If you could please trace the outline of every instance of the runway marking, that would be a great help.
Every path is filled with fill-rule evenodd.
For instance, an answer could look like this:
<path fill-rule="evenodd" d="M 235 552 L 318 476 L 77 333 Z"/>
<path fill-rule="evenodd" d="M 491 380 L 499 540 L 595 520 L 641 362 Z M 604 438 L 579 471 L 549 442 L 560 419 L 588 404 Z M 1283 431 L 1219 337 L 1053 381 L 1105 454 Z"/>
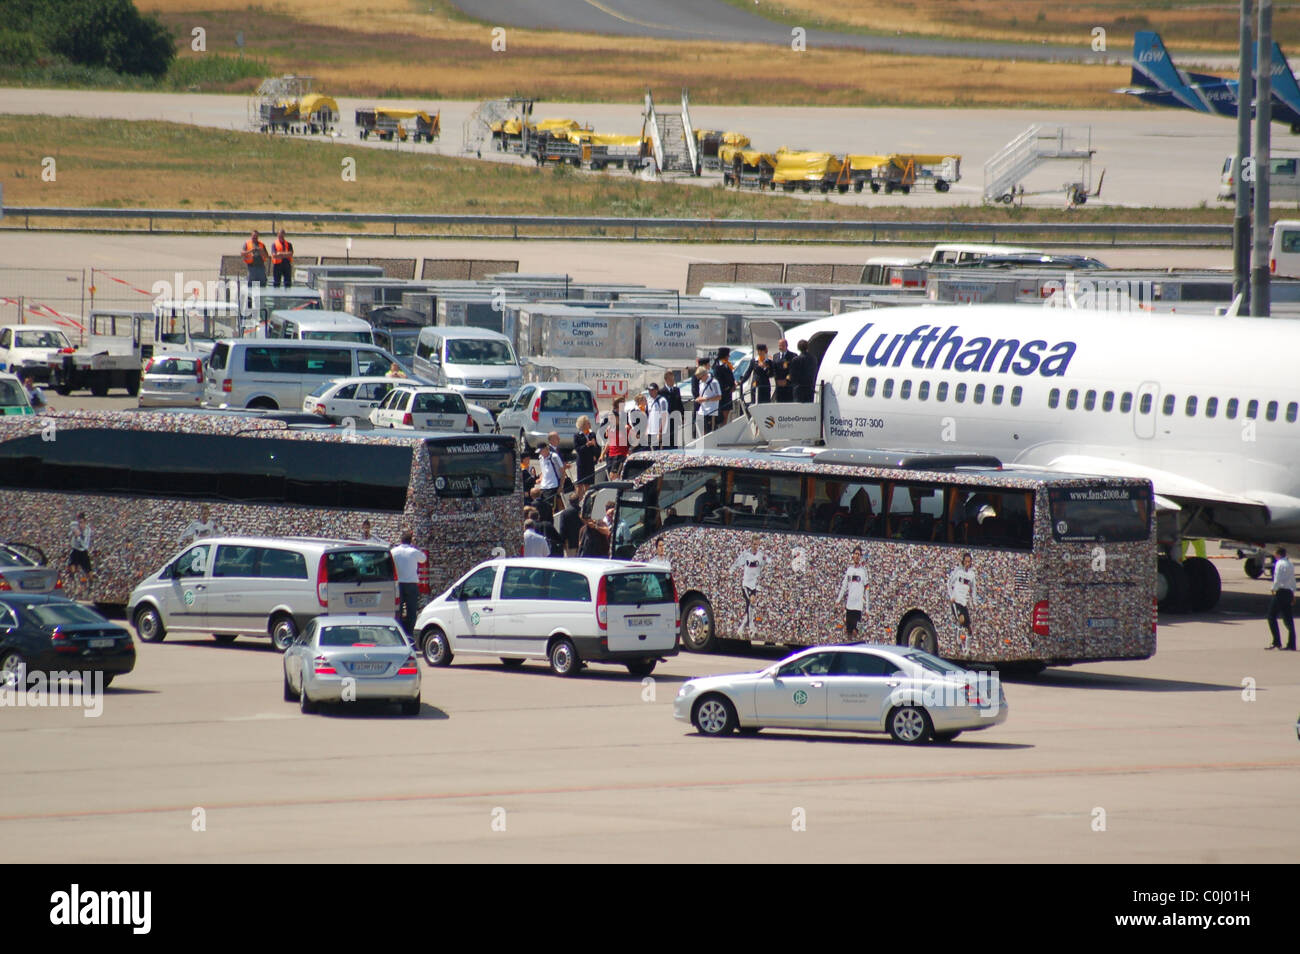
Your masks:
<path fill-rule="evenodd" d="M 589 5 L 619 20 L 629 24 L 654 29 L 660 29 L 690 35 L 695 35 L 696 31 L 685 30 L 669 25 L 640 20 L 620 13 L 597 0 L 583 0 Z M 698 35 L 717 36 L 724 35 L 714 31 L 701 31 Z"/>
<path fill-rule="evenodd" d="M 1077 776 L 1145 774 L 1170 771 L 1250 771 L 1275 768 L 1300 769 L 1300 759 L 1248 762 L 1188 763 L 1020 770 L 912 773 L 789 778 L 715 779 L 704 781 L 674 781 L 414 794 L 400 794 L 309 799 L 285 799 L 205 803 L 207 811 L 265 808 L 297 808 L 315 806 L 429 801 L 433 802 L 469 799 L 602 793 L 613 792 L 830 784 L 854 782 L 960 780 L 1014 778 L 1026 779 Z M 68 819 L 191 812 L 193 804 L 81 811 L 24 813 L 0 815 L 0 822 Z"/>

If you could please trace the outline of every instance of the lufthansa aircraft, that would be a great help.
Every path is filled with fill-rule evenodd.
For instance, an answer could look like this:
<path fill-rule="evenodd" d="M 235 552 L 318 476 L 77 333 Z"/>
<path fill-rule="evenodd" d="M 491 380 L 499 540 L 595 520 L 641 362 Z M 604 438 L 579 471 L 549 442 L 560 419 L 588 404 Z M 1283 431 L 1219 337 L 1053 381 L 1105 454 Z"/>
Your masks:
<path fill-rule="evenodd" d="M 1010 305 L 902 307 L 844 314 L 807 323 L 785 332 L 791 343 L 806 339 L 819 359 L 818 385 L 824 385 L 823 432 L 827 446 L 993 453 L 1007 463 L 1078 473 L 1151 479 L 1165 526 L 1173 519 L 1180 535 L 1270 543 L 1300 543 L 1300 393 L 1293 364 L 1300 349 L 1300 322 L 1278 319 L 1200 317 Z M 1193 609 L 1208 609 L 1218 600 L 1219 578 L 1209 561 L 1199 559 L 1187 569 L 1165 558 L 1160 569 L 1167 592 L 1182 594 Z"/>

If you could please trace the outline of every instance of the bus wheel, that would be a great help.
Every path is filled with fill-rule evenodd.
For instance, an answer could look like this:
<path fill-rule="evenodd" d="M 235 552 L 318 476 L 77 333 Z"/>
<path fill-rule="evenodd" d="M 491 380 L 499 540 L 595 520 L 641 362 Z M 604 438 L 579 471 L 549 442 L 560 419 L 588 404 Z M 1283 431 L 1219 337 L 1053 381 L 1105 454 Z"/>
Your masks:
<path fill-rule="evenodd" d="M 928 653 L 937 655 L 938 649 L 938 642 L 936 630 L 931 622 L 926 616 L 918 614 L 905 622 L 902 628 L 900 644 L 920 649 Z"/>
<path fill-rule="evenodd" d="M 1252 579 L 1259 579 L 1263 573 L 1263 561 L 1258 557 L 1251 557 L 1244 560 L 1243 568 L 1246 575 Z"/>
<path fill-rule="evenodd" d="M 1217 604 L 1221 595 L 1221 579 L 1216 567 L 1210 560 L 1202 557 L 1189 557 L 1182 562 L 1190 583 L 1189 602 L 1190 608 L 1195 612 L 1203 612 L 1213 609 Z"/>
<path fill-rule="evenodd" d="M 905 744 L 916 744 L 925 742 L 933 734 L 933 726 L 928 714 L 923 708 L 915 706 L 902 706 L 890 713 L 887 722 L 890 735 L 895 741 Z"/>
<path fill-rule="evenodd" d="M 435 626 L 430 626 L 425 629 L 421 636 L 421 646 L 426 662 L 433 667 L 448 667 L 454 657 L 448 639 L 441 629 Z"/>
<path fill-rule="evenodd" d="M 160 642 L 165 638 L 166 630 L 157 609 L 151 606 L 145 606 L 137 610 L 134 619 L 134 625 L 140 639 L 145 642 Z"/>
<path fill-rule="evenodd" d="M 1157 593 L 1158 607 L 1160 611 L 1178 613 L 1185 612 L 1188 604 L 1189 588 L 1188 574 L 1182 565 L 1168 557 L 1159 557 L 1157 563 Z"/>
<path fill-rule="evenodd" d="M 683 648 L 693 652 L 709 652 L 716 646 L 714 617 L 708 601 L 702 597 L 692 597 L 685 602 L 682 608 L 681 641 Z"/>

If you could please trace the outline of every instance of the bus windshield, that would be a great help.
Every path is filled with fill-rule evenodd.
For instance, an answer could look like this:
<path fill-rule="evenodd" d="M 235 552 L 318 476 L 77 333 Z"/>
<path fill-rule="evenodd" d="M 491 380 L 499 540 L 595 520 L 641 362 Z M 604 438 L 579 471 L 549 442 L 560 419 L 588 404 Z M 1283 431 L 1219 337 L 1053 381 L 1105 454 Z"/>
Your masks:
<path fill-rule="evenodd" d="M 1052 531 L 1056 540 L 1064 542 L 1120 542 L 1145 540 L 1150 532 L 1151 494 L 1139 487 L 1125 487 L 1053 488 L 1049 494 L 1052 518 Z"/>
<path fill-rule="evenodd" d="M 516 474 L 515 452 L 509 441 L 472 439 L 464 441 L 430 440 L 426 442 L 429 454 L 434 490 L 440 497 L 488 497 L 514 493 Z"/>

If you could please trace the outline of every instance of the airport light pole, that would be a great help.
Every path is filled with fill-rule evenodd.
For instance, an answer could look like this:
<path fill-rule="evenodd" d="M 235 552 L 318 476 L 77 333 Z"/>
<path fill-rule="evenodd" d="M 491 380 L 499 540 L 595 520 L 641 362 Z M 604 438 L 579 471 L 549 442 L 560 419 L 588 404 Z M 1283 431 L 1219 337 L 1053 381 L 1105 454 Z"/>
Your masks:
<path fill-rule="evenodd" d="M 1260 0 L 1258 14 L 1255 98 L 1255 140 L 1254 243 L 1253 261 L 1251 267 L 1251 316 L 1268 317 L 1271 313 L 1270 290 L 1270 243 L 1271 237 L 1269 201 L 1270 197 L 1269 182 L 1271 122 L 1272 18 L 1272 0 Z"/>
<path fill-rule="evenodd" d="M 1250 129 L 1251 115 L 1247 91 L 1251 80 L 1253 68 L 1252 22 L 1253 0 L 1240 0 L 1240 33 L 1238 107 L 1236 152 L 1232 172 L 1235 189 L 1235 209 L 1233 229 L 1233 298 L 1243 296 L 1239 314 L 1248 314 L 1250 296 L 1251 228 L 1249 194 L 1245 186 L 1243 172 L 1250 153 Z"/>

